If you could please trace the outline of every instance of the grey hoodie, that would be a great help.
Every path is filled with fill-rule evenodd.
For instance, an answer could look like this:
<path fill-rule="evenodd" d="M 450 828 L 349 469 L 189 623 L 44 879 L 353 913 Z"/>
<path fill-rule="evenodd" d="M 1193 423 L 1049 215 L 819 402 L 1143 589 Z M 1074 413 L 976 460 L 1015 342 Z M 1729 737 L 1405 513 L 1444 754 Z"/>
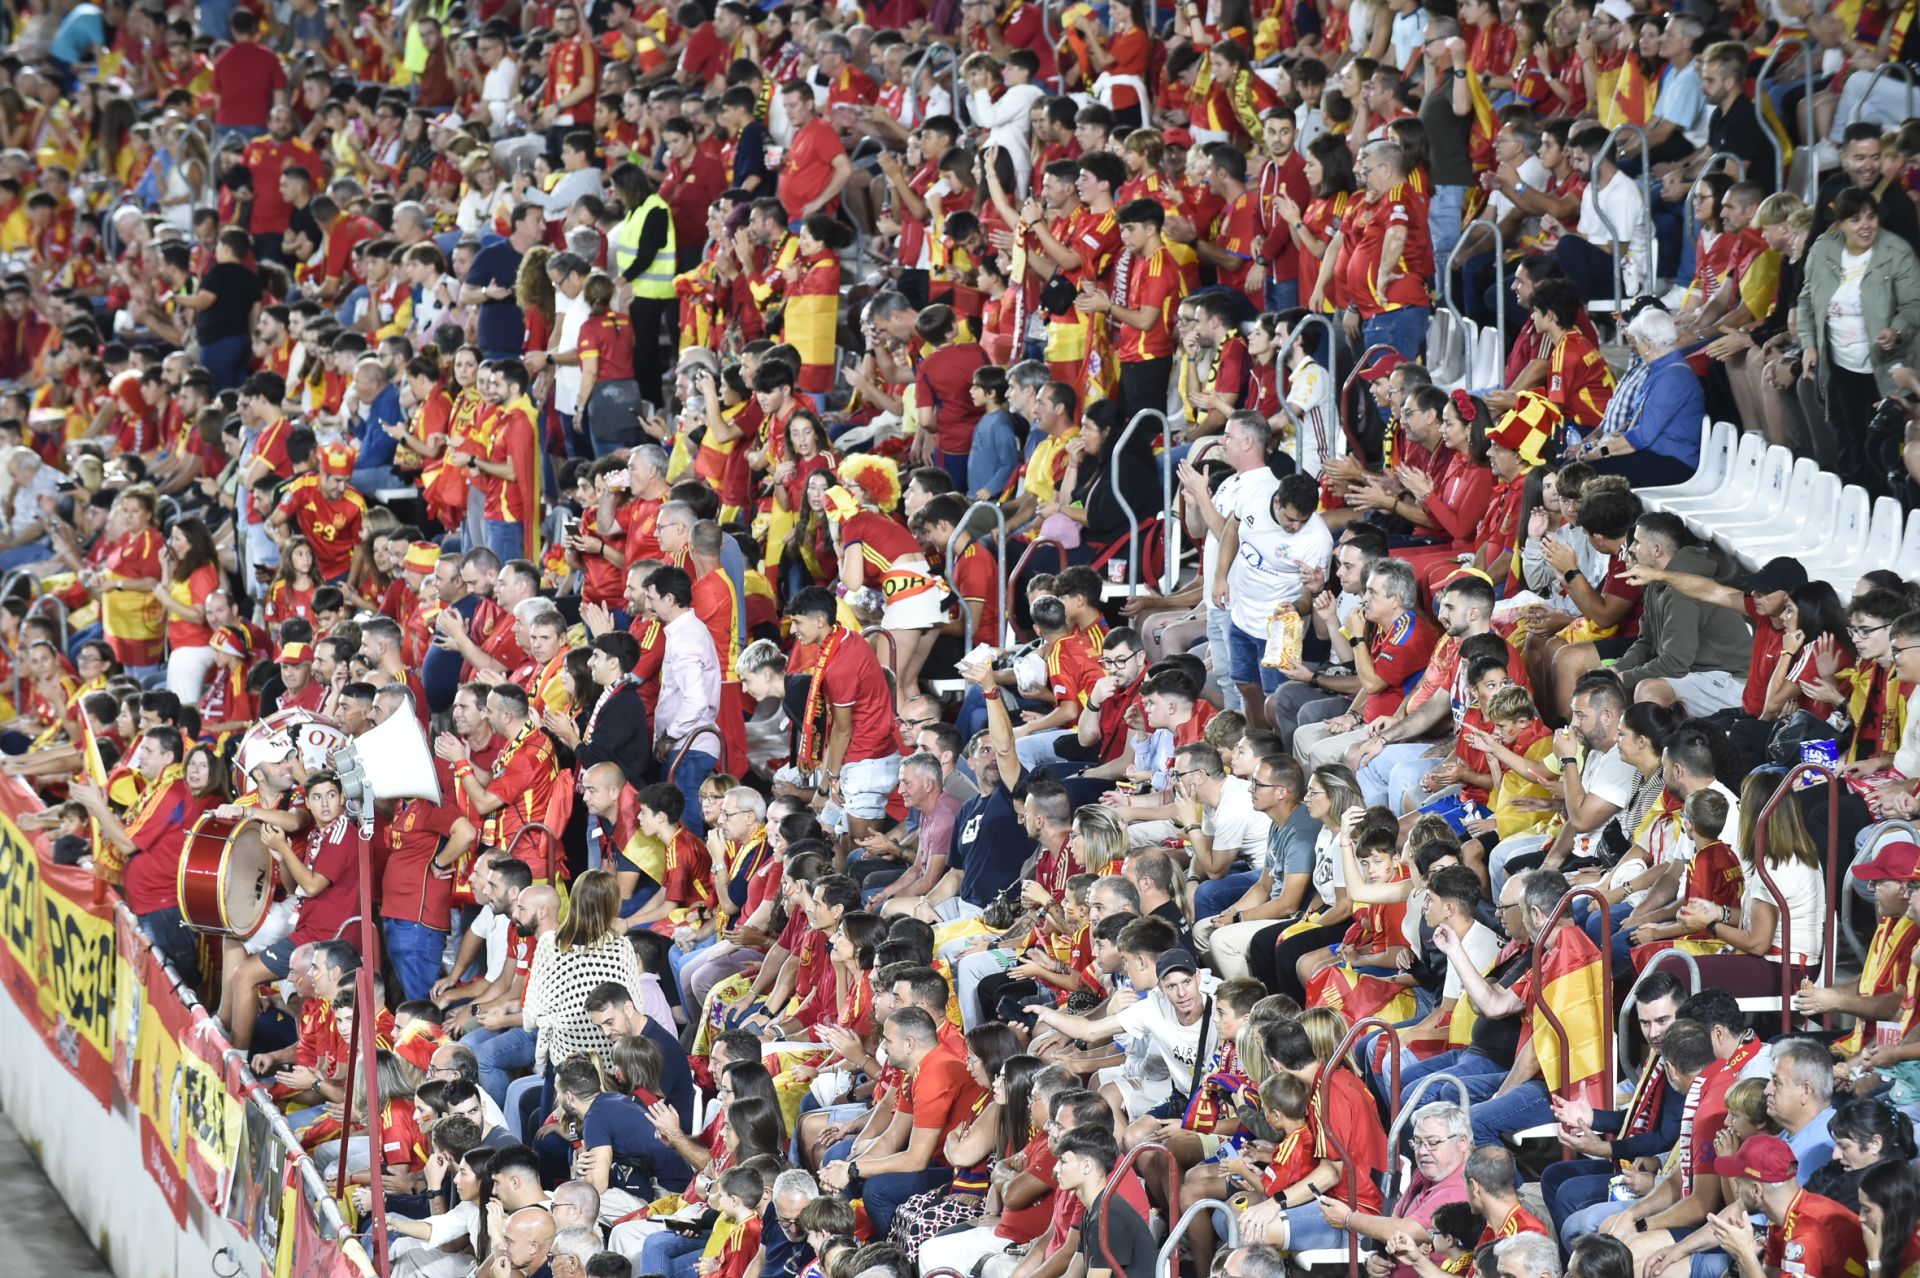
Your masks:
<path fill-rule="evenodd" d="M 1717 671 L 1744 676 L 1751 663 L 1752 632 L 1745 615 L 1729 609 L 1699 602 L 1665 585 L 1656 584 L 1647 588 L 1639 635 L 1613 668 L 1630 692 L 1643 679 L 1670 678 L 1694 672 Z M 1668 571 L 1717 578 L 1722 566 L 1702 547 L 1685 547 L 1678 550 L 1667 567 Z"/>

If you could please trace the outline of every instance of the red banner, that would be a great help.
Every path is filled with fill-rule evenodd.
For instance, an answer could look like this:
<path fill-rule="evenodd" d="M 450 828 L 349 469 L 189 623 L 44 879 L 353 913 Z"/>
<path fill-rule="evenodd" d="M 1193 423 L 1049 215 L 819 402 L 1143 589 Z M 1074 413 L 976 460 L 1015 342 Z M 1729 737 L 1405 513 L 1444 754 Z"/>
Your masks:
<path fill-rule="evenodd" d="M 87 870 L 54 865 L 43 835 L 22 831 L 15 818 L 43 808 L 37 797 L 17 778 L 0 778 L 0 941 L 0 978 L 54 1053 L 104 1106 L 110 1103 L 112 1088 L 112 1024 L 116 970 L 114 921 L 109 893 Z"/>

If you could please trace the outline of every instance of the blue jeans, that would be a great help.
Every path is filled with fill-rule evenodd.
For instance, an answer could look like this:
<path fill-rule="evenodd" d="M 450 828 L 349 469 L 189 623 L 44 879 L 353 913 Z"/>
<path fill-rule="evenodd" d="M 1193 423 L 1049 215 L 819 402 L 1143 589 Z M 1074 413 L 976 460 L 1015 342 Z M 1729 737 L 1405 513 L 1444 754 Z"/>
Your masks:
<path fill-rule="evenodd" d="M 1207 634 L 1214 680 L 1220 689 L 1223 709 L 1244 712 L 1244 700 L 1237 686 L 1230 677 L 1231 657 L 1229 636 L 1232 629 L 1227 610 L 1209 606 L 1206 610 Z"/>
<path fill-rule="evenodd" d="M 426 999 L 440 976 L 447 934 L 415 920 L 383 919 L 386 944 L 406 999 Z"/>
<path fill-rule="evenodd" d="M 1365 320 L 1363 324 L 1363 348 L 1385 343 L 1410 360 L 1419 359 L 1430 314 L 1430 307 L 1403 307 Z"/>
<path fill-rule="evenodd" d="M 390 465 L 378 465 L 354 469 L 350 481 L 356 491 L 369 495 L 383 490 L 412 487 L 409 482 L 399 477 Z"/>
<path fill-rule="evenodd" d="M 1270 312 L 1291 309 L 1299 305 L 1300 292 L 1298 278 L 1291 278 L 1283 280 L 1273 278 L 1270 273 L 1265 290 L 1265 309 Z"/>
<path fill-rule="evenodd" d="M 9 571 L 39 562 L 50 557 L 52 553 L 51 542 L 43 538 L 32 542 L 18 546 L 0 553 L 0 571 Z"/>
<path fill-rule="evenodd" d="M 719 939 L 717 933 L 699 942 L 690 950 L 683 950 L 677 945 L 670 945 L 667 951 L 670 970 L 676 985 L 680 992 L 680 1000 L 683 1007 L 694 1006 L 687 1000 L 685 987 L 680 982 L 682 967 L 696 956 L 716 945 Z"/>
<path fill-rule="evenodd" d="M 1632 1205 L 1632 1200 L 1617 1201 L 1608 1196 L 1610 1188 L 1602 1183 L 1601 1190 L 1603 1197 L 1598 1201 L 1572 1211 L 1558 1227 L 1563 1245 L 1570 1248 L 1581 1238 L 1598 1231 L 1608 1219 Z M 1697 1254 L 1695 1260 L 1701 1259 Z"/>
<path fill-rule="evenodd" d="M 681 758 L 673 776 L 674 783 L 686 798 L 686 804 L 681 823 L 690 831 L 704 839 L 706 832 L 699 802 L 699 789 L 704 780 L 718 767 L 718 758 L 712 754 L 698 750 L 691 750 Z"/>
<path fill-rule="evenodd" d="M 1229 621 L 1227 635 L 1230 664 L 1229 674 L 1235 685 L 1251 685 L 1257 683 L 1265 694 L 1271 695 L 1285 678 L 1280 671 L 1260 664 L 1266 645 L 1265 638 L 1250 634 Z"/>
<path fill-rule="evenodd" d="M 498 1031 L 478 1029 L 465 1036 L 460 1042 L 474 1051 L 478 1062 L 478 1081 L 482 1089 L 504 1108 L 509 1080 L 509 1071 L 514 1068 L 530 1068 L 534 1060 L 535 1035 L 521 1026 Z"/>
<path fill-rule="evenodd" d="M 197 983 L 199 976 L 198 935 L 186 926 L 177 906 L 140 914 L 137 920 L 141 931 L 175 970 L 176 975 L 190 983 Z"/>
<path fill-rule="evenodd" d="M 1550 1163 L 1542 1170 L 1541 1185 L 1544 1204 L 1556 1228 L 1564 1228 L 1564 1222 L 1577 1211 L 1607 1198 L 1613 1164 L 1600 1159 L 1570 1159 Z"/>
<path fill-rule="evenodd" d="M 1552 1117 L 1548 1091 L 1544 1083 L 1537 1079 L 1526 1082 L 1498 1097 L 1494 1095 L 1505 1078 L 1506 1070 L 1495 1063 L 1494 1071 L 1464 1080 L 1472 1103 L 1471 1114 L 1476 1145 L 1499 1144 L 1507 1135 L 1550 1122 Z"/>
<path fill-rule="evenodd" d="M 1444 271 L 1448 259 L 1461 235 L 1467 190 L 1466 186 L 1436 185 L 1429 206 L 1428 214 L 1433 260 L 1438 270 Z"/>
<path fill-rule="evenodd" d="M 669 1272 L 669 1264 L 685 1256 L 698 1258 L 704 1247 L 704 1239 L 680 1234 L 667 1230 L 645 1236 L 639 1258 L 635 1265 L 635 1273 L 661 1276 Z"/>
<path fill-rule="evenodd" d="M 245 380 L 251 353 L 251 341 L 248 334 L 242 333 L 220 338 L 200 346 L 200 361 L 212 377 L 215 391 L 237 388 Z"/>
<path fill-rule="evenodd" d="M 931 1165 L 918 1172 L 886 1173 L 863 1181 L 865 1205 L 877 1237 L 885 1235 L 889 1230 L 895 1211 L 907 1200 L 924 1191 L 946 1185 L 951 1179 L 953 1169 L 940 1165 Z"/>
<path fill-rule="evenodd" d="M 1195 887 L 1194 914 L 1196 919 L 1212 918 L 1228 908 L 1246 892 L 1259 878 L 1258 871 L 1247 871 L 1229 873 L 1221 878 L 1200 883 Z"/>
<path fill-rule="evenodd" d="M 524 535 L 521 523 L 484 519 L 486 545 L 504 562 L 524 557 Z"/>
<path fill-rule="evenodd" d="M 1376 756 L 1361 768 L 1357 775 L 1365 802 L 1370 806 L 1389 806 L 1397 796 L 1390 790 L 1389 783 L 1396 767 L 1422 759 L 1432 746 L 1432 742 L 1401 742 L 1384 745 Z M 1430 768 L 1439 765 L 1444 759 L 1425 760 Z"/>

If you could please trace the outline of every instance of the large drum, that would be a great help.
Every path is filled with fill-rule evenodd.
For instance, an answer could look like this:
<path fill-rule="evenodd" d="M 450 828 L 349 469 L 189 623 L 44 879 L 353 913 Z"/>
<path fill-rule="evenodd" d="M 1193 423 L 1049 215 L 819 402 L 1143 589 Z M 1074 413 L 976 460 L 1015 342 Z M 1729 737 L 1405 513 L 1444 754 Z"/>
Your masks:
<path fill-rule="evenodd" d="M 250 819 L 226 820 L 210 811 L 202 816 L 186 836 L 176 879 L 181 913 L 186 924 L 195 930 L 244 939 L 252 936 L 266 919 L 273 897 L 276 867 L 274 857 L 262 841 L 259 824 Z"/>

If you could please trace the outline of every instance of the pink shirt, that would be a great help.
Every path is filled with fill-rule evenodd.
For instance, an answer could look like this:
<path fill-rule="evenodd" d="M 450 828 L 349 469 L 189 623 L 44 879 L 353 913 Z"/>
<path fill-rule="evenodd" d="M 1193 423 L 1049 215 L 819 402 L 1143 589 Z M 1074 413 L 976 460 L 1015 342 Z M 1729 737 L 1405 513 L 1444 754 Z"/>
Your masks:
<path fill-rule="evenodd" d="M 664 736 L 677 743 L 701 726 L 711 728 L 718 720 L 721 668 L 710 630 L 690 608 L 663 627 L 664 652 L 659 682 L 660 692 L 655 715 L 655 737 Z M 719 753 L 715 739 L 711 753 Z"/>
<path fill-rule="evenodd" d="M 1465 1202 L 1467 1198 L 1463 1163 L 1451 1175 L 1437 1183 L 1429 1182 L 1417 1173 L 1392 1213 L 1396 1217 L 1412 1220 L 1431 1231 L 1434 1214 L 1439 1207 L 1452 1203 Z M 1404 1264 L 1398 1264 L 1390 1278 L 1416 1278 L 1417 1271 Z"/>

